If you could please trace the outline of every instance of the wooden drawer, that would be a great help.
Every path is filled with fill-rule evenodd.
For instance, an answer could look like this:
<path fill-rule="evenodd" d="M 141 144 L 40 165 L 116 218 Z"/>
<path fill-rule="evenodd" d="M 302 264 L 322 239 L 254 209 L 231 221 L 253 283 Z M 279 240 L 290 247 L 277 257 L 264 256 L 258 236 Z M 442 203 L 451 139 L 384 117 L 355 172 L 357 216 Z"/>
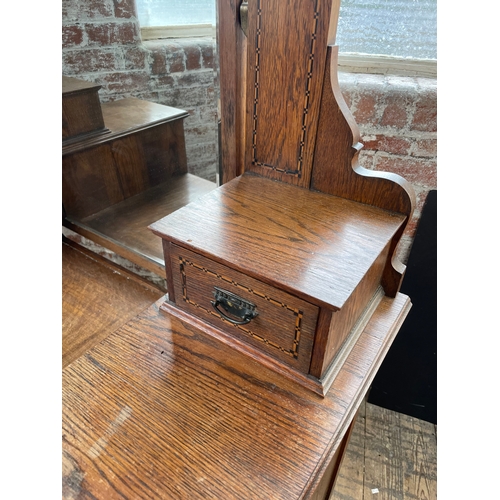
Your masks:
<path fill-rule="evenodd" d="M 324 396 L 383 295 L 388 279 L 384 278 L 385 269 L 391 268 L 390 251 L 406 217 L 360 203 L 303 189 L 245 173 L 151 225 L 150 229 L 163 239 L 168 298 L 162 305 L 162 310 L 181 317 L 206 333 L 232 345 L 271 369 Z M 245 325 L 234 325 L 222 318 L 212 305 L 216 286 L 256 305 L 259 315 Z"/>
<path fill-rule="evenodd" d="M 314 337 L 318 315 L 318 307 L 281 290 L 275 288 L 179 246 L 170 243 L 170 253 L 175 301 L 177 306 L 198 317 L 232 337 L 252 346 L 260 351 L 293 367 L 304 373 L 308 373 L 310 364 Z M 213 304 L 215 287 L 236 295 L 244 301 L 250 302 L 256 306 L 257 316 L 244 325 L 236 325 L 221 316 Z"/>

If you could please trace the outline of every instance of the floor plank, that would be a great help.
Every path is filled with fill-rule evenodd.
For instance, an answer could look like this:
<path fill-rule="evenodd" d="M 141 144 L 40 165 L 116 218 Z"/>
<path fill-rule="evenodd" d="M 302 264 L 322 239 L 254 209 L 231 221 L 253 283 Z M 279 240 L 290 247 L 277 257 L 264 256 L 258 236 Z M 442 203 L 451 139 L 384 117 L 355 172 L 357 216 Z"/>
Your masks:
<path fill-rule="evenodd" d="M 342 500 L 363 499 L 364 477 L 365 433 L 366 405 L 364 400 L 359 409 L 348 446 L 339 471 L 334 490 L 331 496 L 331 500 Z"/>
<path fill-rule="evenodd" d="M 63 242 L 62 251 L 62 364 L 63 368 L 106 337 L 126 322 L 160 298 L 163 293 L 129 276 L 124 272 L 119 272 L 114 268 L 86 255 L 71 245 Z"/>
<path fill-rule="evenodd" d="M 366 403 L 361 409 L 340 470 L 338 480 L 329 500 L 437 500 L 437 445 L 435 425 L 409 416 Z"/>

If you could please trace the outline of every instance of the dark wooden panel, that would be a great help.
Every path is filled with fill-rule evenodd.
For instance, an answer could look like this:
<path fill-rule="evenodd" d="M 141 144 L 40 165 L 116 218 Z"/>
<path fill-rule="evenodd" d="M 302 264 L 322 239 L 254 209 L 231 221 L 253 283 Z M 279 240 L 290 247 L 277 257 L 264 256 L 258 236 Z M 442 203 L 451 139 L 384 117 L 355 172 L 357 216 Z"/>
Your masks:
<path fill-rule="evenodd" d="M 94 132 L 105 131 L 104 121 L 100 102 L 98 92 L 101 86 L 77 79 L 62 76 L 62 137 L 63 141 Z"/>
<path fill-rule="evenodd" d="M 386 247 L 375 260 L 373 264 L 359 283 L 354 292 L 349 298 L 340 310 L 333 312 L 329 327 L 322 331 L 317 332 L 323 336 L 316 339 L 313 360 L 310 369 L 310 373 L 318 378 L 322 378 L 359 319 L 380 285 L 380 281 L 387 257 L 388 249 L 388 244 Z M 325 344 L 322 339 L 326 340 Z"/>
<path fill-rule="evenodd" d="M 62 160 L 62 201 L 66 215 L 78 218 L 82 218 L 123 200 L 123 195 L 111 148 L 106 144 L 91 149 L 64 156 Z"/>
<path fill-rule="evenodd" d="M 79 219 L 89 216 L 121 201 L 144 191 L 151 187 L 167 180 L 173 175 L 187 172 L 187 163 L 182 122 L 163 123 L 154 127 L 111 140 L 97 146 L 63 155 L 63 204 L 67 215 Z"/>
<path fill-rule="evenodd" d="M 104 262 L 96 256 L 91 257 L 68 243 L 63 243 L 62 250 L 62 345 L 63 367 L 69 364 L 159 298 L 163 293 L 135 280 L 125 271 L 118 272 L 117 268 Z"/>
<path fill-rule="evenodd" d="M 249 3 L 248 52 L 247 82 L 246 169 L 274 178 L 305 187 L 309 186 L 325 62 L 331 6 L 330 2 L 323 4 L 318 0 L 305 0 L 301 2 L 293 2 L 289 0 L 258 0 Z"/>
<path fill-rule="evenodd" d="M 217 43 L 219 66 L 220 98 L 220 127 L 221 185 L 242 174 L 244 170 L 245 118 L 245 83 L 247 39 L 242 30 L 240 24 L 239 7 L 242 0 L 217 0 Z"/>

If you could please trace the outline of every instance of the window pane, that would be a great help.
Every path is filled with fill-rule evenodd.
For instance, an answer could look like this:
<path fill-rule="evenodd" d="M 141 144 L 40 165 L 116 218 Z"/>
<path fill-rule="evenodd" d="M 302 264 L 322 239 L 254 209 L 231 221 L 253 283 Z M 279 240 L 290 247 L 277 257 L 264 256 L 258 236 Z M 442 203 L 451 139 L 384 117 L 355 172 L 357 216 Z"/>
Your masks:
<path fill-rule="evenodd" d="M 425 59 L 437 59 L 437 5 L 436 0 L 341 0 L 340 15 L 336 42 L 340 52 L 353 52 Z"/>
<path fill-rule="evenodd" d="M 141 27 L 149 27 L 196 24 L 211 24 L 215 25 L 215 0 L 136 0 L 138 15 Z"/>
<path fill-rule="evenodd" d="M 437 0 L 341 0 L 340 14 L 337 37 L 337 44 L 342 52 L 389 55 L 393 56 L 424 59 L 437 59 Z M 215 0 L 136 0 L 141 27 L 198 24 L 215 24 Z"/>

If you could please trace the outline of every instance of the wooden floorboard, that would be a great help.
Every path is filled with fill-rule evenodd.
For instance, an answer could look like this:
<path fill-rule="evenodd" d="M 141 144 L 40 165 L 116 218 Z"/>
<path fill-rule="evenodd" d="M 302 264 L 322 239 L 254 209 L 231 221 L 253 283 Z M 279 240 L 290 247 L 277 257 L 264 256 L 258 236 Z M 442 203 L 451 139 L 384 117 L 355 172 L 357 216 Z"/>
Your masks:
<path fill-rule="evenodd" d="M 409 416 L 366 403 L 361 407 L 339 474 L 335 487 L 329 500 L 437 500 L 437 442 L 435 425 Z"/>
<path fill-rule="evenodd" d="M 99 260 L 97 256 L 93 258 L 69 244 L 63 242 L 62 253 L 62 364 L 63 368 L 149 306 L 161 297 L 163 293 L 125 271 Z"/>

